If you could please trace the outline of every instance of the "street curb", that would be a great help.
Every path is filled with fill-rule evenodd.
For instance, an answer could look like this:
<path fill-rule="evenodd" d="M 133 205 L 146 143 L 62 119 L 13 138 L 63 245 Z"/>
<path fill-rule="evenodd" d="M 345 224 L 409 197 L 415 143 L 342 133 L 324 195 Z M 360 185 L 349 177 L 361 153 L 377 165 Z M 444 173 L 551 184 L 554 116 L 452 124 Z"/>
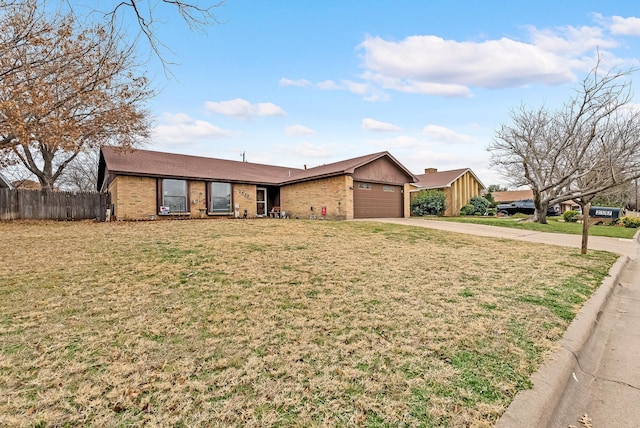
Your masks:
<path fill-rule="evenodd" d="M 600 286 L 580 310 L 565 332 L 559 343 L 559 349 L 552 354 L 531 377 L 533 388 L 529 390 L 520 391 L 495 426 L 499 428 L 523 428 L 527 427 L 536 428 L 547 427 L 573 373 L 577 361 L 585 345 L 595 329 L 601 314 L 620 277 L 630 260 L 629 256 L 621 256 L 614 264 Z M 640 237 L 640 232 L 634 238 Z"/>

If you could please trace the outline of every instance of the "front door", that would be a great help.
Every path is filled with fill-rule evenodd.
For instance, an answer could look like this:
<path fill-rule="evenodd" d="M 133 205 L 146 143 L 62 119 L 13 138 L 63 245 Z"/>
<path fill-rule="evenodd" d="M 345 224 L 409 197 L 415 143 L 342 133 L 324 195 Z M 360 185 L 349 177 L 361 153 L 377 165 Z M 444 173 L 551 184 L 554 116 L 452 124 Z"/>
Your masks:
<path fill-rule="evenodd" d="M 257 216 L 266 216 L 267 214 L 267 189 L 265 188 L 257 188 L 257 193 L 256 197 L 257 205 Z"/>

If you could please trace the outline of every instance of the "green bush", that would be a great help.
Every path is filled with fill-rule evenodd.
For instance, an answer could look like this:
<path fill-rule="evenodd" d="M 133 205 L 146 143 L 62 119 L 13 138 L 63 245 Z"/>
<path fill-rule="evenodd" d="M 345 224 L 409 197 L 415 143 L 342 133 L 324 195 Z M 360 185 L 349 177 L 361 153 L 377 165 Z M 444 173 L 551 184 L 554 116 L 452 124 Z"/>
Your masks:
<path fill-rule="evenodd" d="M 463 216 L 469 215 L 473 215 L 475 211 L 475 207 L 473 205 L 469 204 L 464 206 L 463 206 L 460 211 L 460 215 Z"/>
<path fill-rule="evenodd" d="M 411 212 L 415 215 L 419 216 L 428 215 L 440 215 L 445 209 L 446 196 L 444 192 L 435 190 L 422 190 L 416 194 L 411 201 Z"/>
<path fill-rule="evenodd" d="M 490 205 L 490 201 L 485 198 L 481 196 L 475 196 L 470 199 L 469 203 L 474 206 L 474 212 L 472 213 L 479 213 L 480 215 L 484 215 L 487 211 L 487 210 Z"/>
<path fill-rule="evenodd" d="M 621 219 L 623 226 L 629 228 L 639 228 L 640 226 L 640 217 L 634 217 L 626 216 Z"/>
<path fill-rule="evenodd" d="M 563 213 L 563 217 L 565 222 L 570 223 L 577 222 L 577 217 L 580 213 L 578 211 L 574 210 L 568 210 Z"/>

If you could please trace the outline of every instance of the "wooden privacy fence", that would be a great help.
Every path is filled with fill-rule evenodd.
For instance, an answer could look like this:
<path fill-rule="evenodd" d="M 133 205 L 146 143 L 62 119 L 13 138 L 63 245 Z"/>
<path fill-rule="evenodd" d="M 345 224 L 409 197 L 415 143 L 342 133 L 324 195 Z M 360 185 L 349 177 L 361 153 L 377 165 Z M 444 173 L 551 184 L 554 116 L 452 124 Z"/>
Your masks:
<path fill-rule="evenodd" d="M 109 195 L 105 193 L 88 192 L 84 193 L 62 192 L 45 192 L 37 190 L 17 189 L 4 189 L 0 190 L 0 220 L 36 219 L 45 220 L 61 220 L 68 221 L 72 220 L 95 219 L 99 221 L 105 221 L 106 211 L 109 205 Z"/>

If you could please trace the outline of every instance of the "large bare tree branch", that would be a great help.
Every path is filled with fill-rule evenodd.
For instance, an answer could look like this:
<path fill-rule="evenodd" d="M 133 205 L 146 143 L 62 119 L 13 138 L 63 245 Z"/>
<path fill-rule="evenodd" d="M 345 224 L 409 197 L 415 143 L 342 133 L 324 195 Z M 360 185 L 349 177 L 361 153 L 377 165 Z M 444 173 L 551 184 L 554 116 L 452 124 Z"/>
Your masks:
<path fill-rule="evenodd" d="M 572 198 L 578 201 L 589 201 L 603 192 L 621 185 L 640 176 L 640 114 L 630 109 L 632 94 L 628 78 L 635 70 L 611 70 L 602 74 L 599 62 L 584 79 L 574 95 L 559 110 L 550 110 L 546 106 L 534 110 L 522 105 L 511 113 L 512 124 L 503 124 L 496 132 L 496 136 L 489 149 L 492 153 L 492 164 L 515 185 L 529 185 L 533 191 L 536 208 L 535 220 L 545 223 L 548 207 Z"/>

